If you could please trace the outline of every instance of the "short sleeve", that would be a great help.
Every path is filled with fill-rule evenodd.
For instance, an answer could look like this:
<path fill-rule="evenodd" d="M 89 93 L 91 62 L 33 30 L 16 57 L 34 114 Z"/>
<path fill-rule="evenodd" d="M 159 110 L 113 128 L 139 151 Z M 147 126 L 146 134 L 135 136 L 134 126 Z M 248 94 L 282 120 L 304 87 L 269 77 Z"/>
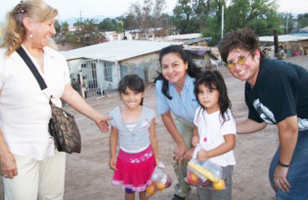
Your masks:
<path fill-rule="evenodd" d="M 227 112 L 229 120 L 226 121 L 222 124 L 221 129 L 221 134 L 223 135 L 232 134 L 236 135 L 237 130 L 236 129 L 236 123 L 234 118 L 230 110 L 227 111 Z"/>
<path fill-rule="evenodd" d="M 156 99 L 157 103 L 156 101 L 157 112 L 160 116 L 161 115 L 165 113 L 170 110 L 170 108 L 166 100 L 166 98 L 164 94 L 162 92 L 162 85 L 163 81 L 161 80 L 157 80 L 155 85 L 156 95 Z"/>
<path fill-rule="evenodd" d="M 199 118 L 201 115 L 199 114 L 203 114 L 199 112 L 202 112 L 203 109 L 200 107 L 202 106 L 198 107 L 195 113 L 194 118 L 194 122 L 193 120 L 194 125 L 199 126 L 199 122 L 202 120 L 199 120 Z"/>
<path fill-rule="evenodd" d="M 117 127 L 116 123 L 117 115 L 116 113 L 119 108 L 118 107 L 116 108 L 109 113 L 109 117 L 112 117 L 112 121 L 111 119 L 109 122 L 112 127 L 118 128 Z"/>
<path fill-rule="evenodd" d="M 65 85 L 70 84 L 71 80 L 70 79 L 70 74 L 67 62 L 64 56 L 61 54 L 61 58 L 63 63 L 64 69 L 64 81 Z"/>
<path fill-rule="evenodd" d="M 249 86 L 247 82 L 245 86 L 246 87 L 245 92 L 245 102 L 248 108 L 248 118 L 259 123 L 265 122 L 260 118 L 260 117 L 256 110 L 253 106 L 253 104 L 252 100 L 248 97 L 248 93 L 247 91 Z"/>
<path fill-rule="evenodd" d="M 146 119 L 149 123 L 149 125 L 151 124 L 156 115 L 154 110 L 146 107 L 144 107 L 144 110 L 145 114 L 142 119 Z"/>
<path fill-rule="evenodd" d="M 151 120 L 155 118 L 156 115 L 154 110 L 153 109 L 149 109 L 149 117 Z"/>

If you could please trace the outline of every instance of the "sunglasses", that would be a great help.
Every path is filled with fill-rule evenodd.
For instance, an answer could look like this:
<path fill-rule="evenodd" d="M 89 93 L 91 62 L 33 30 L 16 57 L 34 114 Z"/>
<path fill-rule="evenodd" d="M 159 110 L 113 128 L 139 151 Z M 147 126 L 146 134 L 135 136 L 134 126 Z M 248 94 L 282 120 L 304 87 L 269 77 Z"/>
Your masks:
<path fill-rule="evenodd" d="M 232 62 L 228 62 L 227 64 L 227 68 L 231 70 L 232 69 L 234 69 L 236 64 L 240 65 L 244 65 L 246 63 L 247 59 L 250 55 L 249 53 L 247 56 L 240 56 L 237 61 L 236 63 Z"/>

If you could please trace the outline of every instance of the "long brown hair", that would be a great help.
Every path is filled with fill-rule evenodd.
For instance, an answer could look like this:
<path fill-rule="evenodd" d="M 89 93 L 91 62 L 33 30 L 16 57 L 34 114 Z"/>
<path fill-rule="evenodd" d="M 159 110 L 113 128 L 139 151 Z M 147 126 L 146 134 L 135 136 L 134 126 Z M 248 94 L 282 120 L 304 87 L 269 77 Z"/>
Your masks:
<path fill-rule="evenodd" d="M 29 17 L 36 22 L 40 23 L 53 18 L 58 14 L 58 11 L 47 4 L 46 4 L 44 0 L 27 0 L 16 5 L 14 9 L 7 13 L 6 24 L 3 33 L 4 38 L 3 42 L 0 47 L 6 47 L 6 56 L 10 55 L 24 42 L 26 34 L 26 30 L 22 22 L 25 17 Z"/>

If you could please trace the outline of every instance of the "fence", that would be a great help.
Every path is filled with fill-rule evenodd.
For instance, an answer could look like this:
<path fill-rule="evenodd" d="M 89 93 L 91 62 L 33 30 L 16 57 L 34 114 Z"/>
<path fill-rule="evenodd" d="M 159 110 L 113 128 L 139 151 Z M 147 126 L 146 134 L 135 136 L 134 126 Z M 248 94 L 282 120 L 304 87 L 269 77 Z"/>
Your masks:
<path fill-rule="evenodd" d="M 104 96 L 111 93 L 115 91 L 113 84 L 114 80 L 118 80 L 118 75 L 117 73 L 113 74 L 113 70 L 115 70 L 115 62 L 111 62 L 102 60 L 95 59 L 93 60 L 83 60 L 81 63 L 81 68 L 79 71 L 80 84 L 83 86 L 80 88 L 79 92 L 83 97 L 87 99 L 98 98 L 102 96 Z"/>

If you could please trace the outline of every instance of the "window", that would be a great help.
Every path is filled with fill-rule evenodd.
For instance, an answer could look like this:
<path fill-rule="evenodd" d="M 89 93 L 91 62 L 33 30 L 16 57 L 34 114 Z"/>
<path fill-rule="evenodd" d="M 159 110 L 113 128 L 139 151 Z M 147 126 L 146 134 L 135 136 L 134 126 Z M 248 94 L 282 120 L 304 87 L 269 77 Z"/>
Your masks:
<path fill-rule="evenodd" d="M 112 67 L 111 63 L 105 63 L 106 65 L 104 67 L 104 76 L 105 74 L 104 79 L 107 81 L 112 82 Z"/>

